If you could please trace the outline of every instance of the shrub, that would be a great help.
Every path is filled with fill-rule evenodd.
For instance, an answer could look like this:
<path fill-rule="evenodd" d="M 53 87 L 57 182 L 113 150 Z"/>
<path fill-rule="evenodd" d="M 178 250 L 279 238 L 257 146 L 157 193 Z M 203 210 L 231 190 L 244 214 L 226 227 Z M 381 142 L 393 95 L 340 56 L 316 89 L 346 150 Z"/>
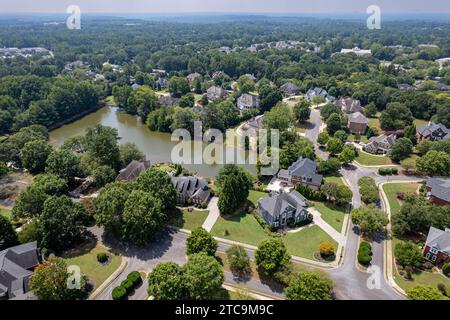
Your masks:
<path fill-rule="evenodd" d="M 384 176 L 385 175 L 390 175 L 391 173 L 391 169 L 389 168 L 381 167 L 383 168 L 379 168 L 378 172 L 379 174 Z"/>
<path fill-rule="evenodd" d="M 316 191 L 312 190 L 305 186 L 301 185 L 297 185 L 296 188 L 297 191 L 303 195 L 306 199 L 316 201 L 326 201 L 326 196 L 323 192 L 319 191 Z"/>
<path fill-rule="evenodd" d="M 331 243 L 327 242 L 324 242 L 320 244 L 319 248 L 321 256 L 326 257 L 330 257 L 328 256 L 334 255 L 335 251 L 335 249 L 333 245 Z"/>
<path fill-rule="evenodd" d="M 357 258 L 359 263 L 365 266 L 369 265 L 372 259 L 372 257 L 371 244 L 367 242 L 363 241 L 364 242 L 361 242 L 359 247 L 358 252 Z"/>
<path fill-rule="evenodd" d="M 128 279 L 126 279 L 122 281 L 120 286 L 124 288 L 128 294 L 134 287 L 134 286 L 133 282 Z"/>
<path fill-rule="evenodd" d="M 443 273 L 447 276 L 450 276 L 450 264 L 447 263 L 443 265 L 442 269 Z"/>
<path fill-rule="evenodd" d="M 129 280 L 133 285 L 134 288 L 142 282 L 142 279 L 140 273 L 136 271 L 134 271 L 129 274 L 128 273 L 127 280 Z"/>
<path fill-rule="evenodd" d="M 127 295 L 127 291 L 124 287 L 120 286 L 114 288 L 112 292 L 112 299 L 115 300 L 124 300 Z"/>
<path fill-rule="evenodd" d="M 398 169 L 396 168 L 391 168 L 391 174 L 394 175 L 398 175 Z"/>
<path fill-rule="evenodd" d="M 97 260 L 99 263 L 103 263 L 107 262 L 108 258 L 108 255 L 106 253 L 102 252 L 103 253 L 98 253 L 97 256 Z"/>

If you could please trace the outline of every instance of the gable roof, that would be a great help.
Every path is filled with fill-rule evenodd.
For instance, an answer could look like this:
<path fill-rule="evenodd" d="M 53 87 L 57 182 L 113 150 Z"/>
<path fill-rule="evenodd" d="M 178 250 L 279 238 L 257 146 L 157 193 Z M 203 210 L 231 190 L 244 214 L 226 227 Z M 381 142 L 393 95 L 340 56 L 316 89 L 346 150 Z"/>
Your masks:
<path fill-rule="evenodd" d="M 444 252 L 450 255 L 450 229 L 447 228 L 443 231 L 439 229 L 432 227 L 430 227 L 426 242 L 426 246 L 437 248 L 439 251 Z"/>
<path fill-rule="evenodd" d="M 430 188 L 431 189 L 430 194 L 431 195 L 437 198 L 450 202 L 450 179 L 448 178 L 429 178 L 427 181 L 426 186 Z"/>
<path fill-rule="evenodd" d="M 352 98 L 353 97 L 346 97 L 340 99 L 336 101 L 336 105 L 345 113 L 350 113 L 361 112 L 363 111 L 363 107 L 361 105 L 360 101 Z"/>
<path fill-rule="evenodd" d="M 163 95 L 159 98 L 158 103 L 158 105 L 163 106 L 172 106 L 178 103 L 180 99 L 178 98 L 176 98 L 170 95 Z"/>
<path fill-rule="evenodd" d="M 208 201 L 210 194 L 210 189 L 206 180 L 197 177 L 189 176 L 182 176 L 178 177 L 171 177 L 172 184 L 173 184 L 178 194 L 183 195 L 181 196 L 188 198 L 197 197 L 204 201 Z"/>
<path fill-rule="evenodd" d="M 395 143 L 396 138 L 395 134 L 390 134 L 392 135 L 387 136 L 384 134 L 381 135 L 376 137 L 373 137 L 369 139 L 369 143 L 366 145 L 372 145 L 376 147 L 381 143 L 385 143 L 389 145 L 391 148 Z"/>
<path fill-rule="evenodd" d="M 243 94 L 239 97 L 237 102 L 239 108 L 249 108 L 253 107 L 255 108 L 259 107 L 260 101 L 259 96 L 245 93 L 246 94 Z"/>
<path fill-rule="evenodd" d="M 286 93 L 295 93 L 300 91 L 300 88 L 296 85 L 294 83 L 288 82 L 284 84 L 280 87 L 280 90 Z"/>
<path fill-rule="evenodd" d="M 419 134 L 425 137 L 434 136 L 436 132 L 440 131 L 444 134 L 443 139 L 450 139 L 450 129 L 448 129 L 445 125 L 438 123 L 431 122 L 430 124 L 420 127 L 417 131 Z"/>
<path fill-rule="evenodd" d="M 306 200 L 300 193 L 294 190 L 289 193 L 283 192 L 272 192 L 267 196 L 259 200 L 257 204 L 271 215 L 276 216 L 285 211 L 286 208 L 289 207 L 293 208 L 297 212 L 299 212 L 307 207 Z"/>
<path fill-rule="evenodd" d="M 350 123 L 355 123 L 368 124 L 368 119 L 360 112 L 356 112 L 349 115 L 348 114 L 348 119 Z"/>
<path fill-rule="evenodd" d="M 136 161 L 138 160 L 132 160 L 125 169 L 122 169 L 116 179 L 117 180 L 121 180 L 134 181 L 139 176 L 142 171 L 144 171 L 150 167 L 150 161 L 144 160 Z"/>
<path fill-rule="evenodd" d="M 12 298 L 25 293 L 29 290 L 27 279 L 34 273 L 29 269 L 32 269 L 40 263 L 40 258 L 36 241 L 5 249 L 7 250 L 0 251 L 0 299 L 3 297 Z"/>
<path fill-rule="evenodd" d="M 314 185 L 320 186 L 323 179 L 322 175 L 316 173 L 317 163 L 307 158 L 300 158 L 296 161 L 288 168 L 288 172 L 290 176 L 305 177 L 311 179 L 310 183 Z"/>

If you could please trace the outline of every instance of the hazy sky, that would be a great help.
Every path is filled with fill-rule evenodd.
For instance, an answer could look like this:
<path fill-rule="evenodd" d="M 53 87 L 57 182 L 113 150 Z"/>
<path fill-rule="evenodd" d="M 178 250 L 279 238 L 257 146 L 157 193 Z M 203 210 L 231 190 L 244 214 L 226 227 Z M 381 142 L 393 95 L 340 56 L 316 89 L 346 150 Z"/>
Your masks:
<path fill-rule="evenodd" d="M 23 12 L 64 13 L 69 5 L 78 5 L 82 12 L 89 13 L 95 12 L 112 13 L 157 13 L 202 12 L 229 12 L 274 13 L 329 13 L 333 12 L 340 13 L 365 13 L 367 7 L 372 4 L 377 5 L 381 8 L 382 13 L 419 13 L 423 12 L 450 13 L 450 0 L 0 0 L 0 13 Z"/>

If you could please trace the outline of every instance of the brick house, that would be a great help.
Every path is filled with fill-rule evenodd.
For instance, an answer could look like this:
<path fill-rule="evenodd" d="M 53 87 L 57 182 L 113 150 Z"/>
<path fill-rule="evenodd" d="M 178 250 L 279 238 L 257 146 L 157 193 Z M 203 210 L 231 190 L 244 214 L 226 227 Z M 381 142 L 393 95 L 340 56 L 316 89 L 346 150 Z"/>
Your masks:
<path fill-rule="evenodd" d="M 360 135 L 365 133 L 369 122 L 367 118 L 360 112 L 356 112 L 349 115 L 348 116 L 348 126 L 351 133 L 358 134 Z"/>
<path fill-rule="evenodd" d="M 424 257 L 437 265 L 441 265 L 445 263 L 450 263 L 450 229 L 447 228 L 443 231 L 434 227 L 430 227 L 425 246 L 423 251 Z"/>
<path fill-rule="evenodd" d="M 211 101 L 224 99 L 228 96 L 228 92 L 224 89 L 221 87 L 217 86 L 213 86 L 208 89 L 207 90 L 207 98 Z"/>
<path fill-rule="evenodd" d="M 428 196 L 431 202 L 437 205 L 450 205 L 450 178 L 428 178 L 426 185 L 426 189 L 428 193 Z"/>
<path fill-rule="evenodd" d="M 300 158 L 295 162 L 286 170 L 281 169 L 277 174 L 278 179 L 282 180 L 290 184 L 298 185 L 299 184 L 306 186 L 314 190 L 318 190 L 322 184 L 323 176 L 316 173 L 317 167 L 317 163 L 307 158 Z"/>
<path fill-rule="evenodd" d="M 417 131 L 416 135 L 417 141 L 421 141 L 425 139 L 430 139 L 428 140 L 434 141 L 445 140 L 450 139 L 450 130 L 446 126 L 442 124 L 438 124 L 431 122 L 430 124 L 419 128 Z"/>

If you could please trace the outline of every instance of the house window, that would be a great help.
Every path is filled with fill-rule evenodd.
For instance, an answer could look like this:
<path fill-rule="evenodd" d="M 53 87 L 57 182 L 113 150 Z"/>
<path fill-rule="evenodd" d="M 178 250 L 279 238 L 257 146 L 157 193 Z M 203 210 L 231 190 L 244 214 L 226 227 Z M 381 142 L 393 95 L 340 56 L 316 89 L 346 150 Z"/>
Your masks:
<path fill-rule="evenodd" d="M 431 259 L 434 263 L 437 259 L 437 256 L 434 255 L 434 257 L 433 255 Z"/>
<path fill-rule="evenodd" d="M 429 260 L 431 256 L 432 255 L 428 252 L 426 255 L 426 259 L 428 259 Z"/>
<path fill-rule="evenodd" d="M 436 254 L 438 253 L 438 250 L 434 247 L 433 246 L 430 250 L 431 253 Z"/>

